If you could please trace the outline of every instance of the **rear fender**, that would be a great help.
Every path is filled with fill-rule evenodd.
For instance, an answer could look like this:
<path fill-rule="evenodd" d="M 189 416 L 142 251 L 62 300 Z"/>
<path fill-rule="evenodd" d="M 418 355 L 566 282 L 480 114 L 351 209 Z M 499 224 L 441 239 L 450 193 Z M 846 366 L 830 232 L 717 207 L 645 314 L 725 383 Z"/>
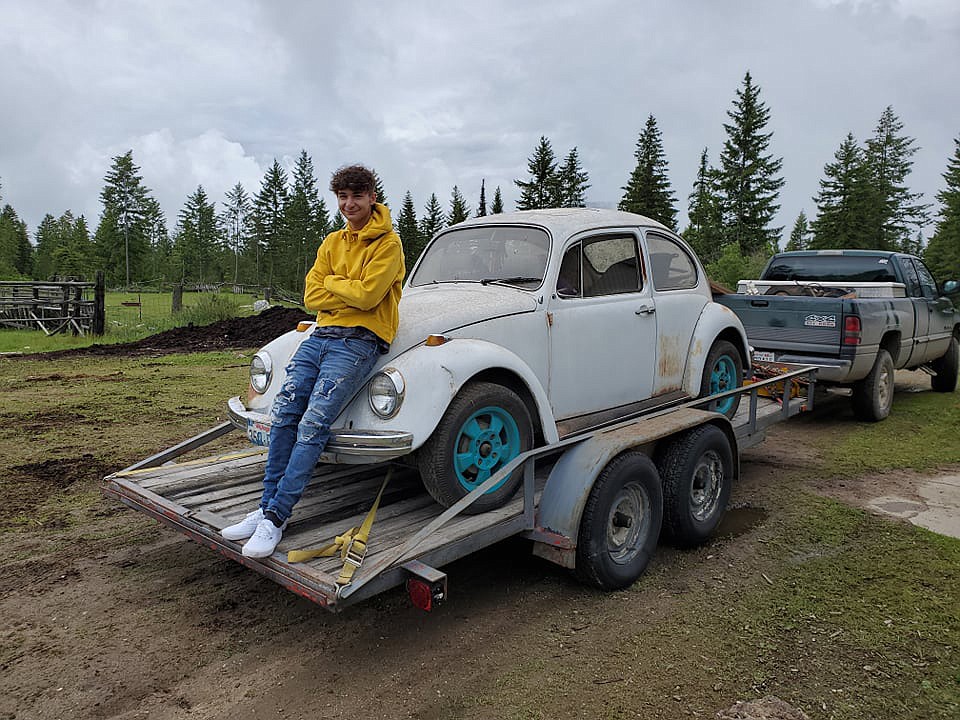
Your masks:
<path fill-rule="evenodd" d="M 702 378 L 708 355 L 714 343 L 719 339 L 726 339 L 740 350 L 745 371 L 750 369 L 750 357 L 748 341 L 742 323 L 733 311 L 718 303 L 708 303 L 701 314 L 694 331 L 690 351 L 683 382 L 683 389 L 691 397 L 699 397 Z"/>

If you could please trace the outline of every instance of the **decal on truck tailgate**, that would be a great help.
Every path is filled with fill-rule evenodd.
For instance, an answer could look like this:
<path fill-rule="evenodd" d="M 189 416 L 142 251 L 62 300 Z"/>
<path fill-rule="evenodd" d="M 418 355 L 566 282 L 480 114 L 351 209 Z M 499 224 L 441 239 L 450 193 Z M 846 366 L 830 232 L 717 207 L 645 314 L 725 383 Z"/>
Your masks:
<path fill-rule="evenodd" d="M 836 327 L 836 315 L 818 315 L 812 314 L 804 317 L 804 325 L 812 327 Z"/>

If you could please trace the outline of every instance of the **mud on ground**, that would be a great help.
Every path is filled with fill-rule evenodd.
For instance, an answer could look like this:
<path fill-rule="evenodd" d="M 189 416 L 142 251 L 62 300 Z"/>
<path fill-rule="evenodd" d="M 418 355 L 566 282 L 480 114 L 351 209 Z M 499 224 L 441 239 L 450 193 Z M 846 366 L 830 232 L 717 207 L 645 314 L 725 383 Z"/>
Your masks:
<path fill-rule="evenodd" d="M 769 570 L 761 556 L 785 501 L 781 484 L 795 484 L 832 430 L 849 421 L 842 404 L 819 411 L 816 418 L 779 425 L 765 444 L 747 453 L 732 505 L 763 509 L 749 525 L 729 530 L 707 546 L 689 552 L 662 547 L 647 574 L 630 590 L 605 595 L 585 588 L 560 569 L 531 557 L 524 541 L 508 541 L 449 567 L 451 598 L 431 615 L 412 608 L 401 590 L 386 593 L 337 617 L 142 516 L 94 493 L 101 477 L 118 468 L 95 449 L 71 459 L 43 460 L 7 468 L 0 489 L 0 569 L 0 718 L 232 719 L 245 718 L 707 718 L 739 701 L 761 696 L 771 690 L 761 682 L 724 675 L 724 656 L 691 655 L 686 646 L 698 631 L 698 618 L 687 616 L 689 594 L 716 594 L 716 613 L 762 582 Z M 264 343 L 247 327 L 235 331 L 224 328 L 179 331 L 130 346 L 90 349 L 87 355 L 154 353 L 171 349 L 220 347 L 249 347 Z M 823 689 L 823 706 L 805 707 L 812 718 L 832 718 L 832 691 Z M 80 413 L 70 419 L 81 433 L 96 427 L 98 418 Z M 790 668 L 784 667 L 780 694 L 790 689 Z M 31 442 L 44 418 L 39 418 L 22 442 Z M 39 505 L 45 508 L 44 520 L 32 520 Z"/>

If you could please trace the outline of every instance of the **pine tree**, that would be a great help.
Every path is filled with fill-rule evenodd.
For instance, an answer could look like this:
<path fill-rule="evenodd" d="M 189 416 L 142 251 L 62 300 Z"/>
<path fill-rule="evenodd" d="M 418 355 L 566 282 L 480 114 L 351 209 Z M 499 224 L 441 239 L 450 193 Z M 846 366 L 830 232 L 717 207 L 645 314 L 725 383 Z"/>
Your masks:
<path fill-rule="evenodd" d="M 443 214 L 442 208 L 437 198 L 435 193 L 432 193 L 424 209 L 424 214 L 420 221 L 419 227 L 420 231 L 420 236 L 424 243 L 428 243 L 436 233 L 446 226 L 446 220 Z"/>
<path fill-rule="evenodd" d="M 545 136 L 541 136 L 539 143 L 528 161 L 528 170 L 530 177 L 528 181 L 515 180 L 514 182 L 521 191 L 521 196 L 517 203 L 517 210 L 524 210 L 554 207 L 558 204 L 559 182 L 557 174 L 557 164 L 550 141 Z"/>
<path fill-rule="evenodd" d="M 13 279 L 30 278 L 32 269 L 32 247 L 30 243 L 26 224 L 18 216 L 13 207 L 7 204 L 0 213 L 0 279 Z"/>
<path fill-rule="evenodd" d="M 234 285 L 239 282 L 240 259 L 241 254 L 251 241 L 252 227 L 252 215 L 253 205 L 246 190 L 238 181 L 234 187 L 226 193 L 227 202 L 221 220 L 222 224 L 226 231 L 227 244 L 234 257 L 233 280 Z"/>
<path fill-rule="evenodd" d="M 318 215 L 321 202 L 318 191 L 312 160 L 305 150 L 302 150 L 293 171 L 293 187 L 287 202 L 284 207 L 286 231 L 289 239 L 286 245 L 290 255 L 283 260 L 292 269 L 288 279 L 283 283 L 299 293 L 303 291 L 305 275 L 315 260 L 317 250 L 325 234 L 326 226 Z"/>
<path fill-rule="evenodd" d="M 257 285 L 282 283 L 294 275 L 283 262 L 287 255 L 287 246 L 288 236 L 285 219 L 285 209 L 288 197 L 287 175 L 275 158 L 273 164 L 266 172 L 259 193 L 255 196 L 253 218 L 254 242 L 253 247 L 255 255 Z"/>
<path fill-rule="evenodd" d="M 457 224 L 466 220 L 469 216 L 469 211 L 467 208 L 465 200 L 456 185 L 452 189 L 450 210 L 447 222 L 448 226 Z"/>
<path fill-rule="evenodd" d="M 786 251 L 804 250 L 808 248 L 811 232 L 805 211 L 801 210 L 797 217 L 792 230 L 791 231 L 789 240 L 785 248 Z"/>
<path fill-rule="evenodd" d="M 874 249 L 900 250 L 910 242 L 911 227 L 921 228 L 928 221 L 928 206 L 919 202 L 920 194 L 911 192 L 904 183 L 911 170 L 913 163 L 910 158 L 917 152 L 914 139 L 901 135 L 903 125 L 894 113 L 889 105 L 882 113 L 873 137 L 866 141 L 866 161 L 870 170 L 871 182 L 876 193 L 878 214 L 872 230 Z"/>
<path fill-rule="evenodd" d="M 379 175 L 374 171 L 373 171 L 375 182 L 375 191 L 377 202 L 386 206 L 390 206 Z"/>
<path fill-rule="evenodd" d="M 948 161 L 947 168 L 943 175 L 946 186 L 935 195 L 941 204 L 934 234 L 924 252 L 924 260 L 938 280 L 960 279 L 960 136 L 954 140 L 955 146 L 954 154 Z"/>
<path fill-rule="evenodd" d="M 54 262 L 57 269 L 57 274 L 63 277 L 88 278 L 93 276 L 94 270 L 93 250 L 85 217 L 81 215 L 76 221 L 68 210 L 59 219 L 60 233 L 62 241 L 54 251 Z"/>
<path fill-rule="evenodd" d="M 774 159 L 771 154 L 767 154 L 772 134 L 763 132 L 770 118 L 770 111 L 760 99 L 760 89 L 753 84 L 751 74 L 746 72 L 741 89 L 737 90 L 734 108 L 726 113 L 732 122 L 723 124 L 727 137 L 720 158 L 721 171 L 720 186 L 722 193 L 725 223 L 729 240 L 737 242 L 742 254 L 768 253 L 777 246 L 783 228 L 768 227 L 780 208 L 776 201 L 785 180 L 778 176 L 782 166 L 782 158 Z"/>
<path fill-rule="evenodd" d="M 703 263 L 707 264 L 720 259 L 725 241 L 722 212 L 722 203 L 719 186 L 719 173 L 710 166 L 706 147 L 702 152 L 697 177 L 694 183 L 693 190 L 688 197 L 688 208 L 689 224 L 682 236 L 692 247 Z"/>
<path fill-rule="evenodd" d="M 809 243 L 809 249 L 854 248 L 868 249 L 876 246 L 871 228 L 875 226 L 878 208 L 876 193 L 872 185 L 863 150 L 858 145 L 852 133 L 848 134 L 834 155 L 834 162 L 826 164 L 824 168 L 824 178 L 819 181 L 820 189 L 815 199 L 818 215 L 811 225 L 813 236 Z"/>
<path fill-rule="evenodd" d="M 175 251 L 181 263 L 180 281 L 193 280 L 201 283 L 211 280 L 218 279 L 213 266 L 220 240 L 220 232 L 216 220 L 215 205 L 209 199 L 202 186 L 198 186 L 197 190 L 189 197 L 179 215 L 175 241 Z"/>
<path fill-rule="evenodd" d="M 477 217 L 483 217 L 487 215 L 487 210 L 485 190 L 485 181 L 483 178 L 481 182 L 481 187 L 479 204 L 477 212 Z"/>
<path fill-rule="evenodd" d="M 50 280 L 56 273 L 54 255 L 61 242 L 60 229 L 54 217 L 48 213 L 42 219 L 35 232 L 35 242 L 33 274 L 36 278 Z"/>
<path fill-rule="evenodd" d="M 400 237 L 404 252 L 405 267 L 408 273 L 413 267 L 415 262 L 422 251 L 426 241 L 422 238 L 417 221 L 413 198 L 409 190 L 405 193 L 400 213 L 397 218 L 397 231 Z"/>
<path fill-rule="evenodd" d="M 173 257 L 173 247 L 172 242 L 167 231 L 166 218 L 158 202 L 153 197 L 148 197 L 145 206 L 145 211 L 143 223 L 144 233 L 149 249 L 150 261 L 149 265 L 151 277 L 160 279 L 178 277 L 179 275 Z"/>
<path fill-rule="evenodd" d="M 672 229 L 676 229 L 676 218 L 675 197 L 670 186 L 667 163 L 661 136 L 655 117 L 651 113 L 647 120 L 645 126 L 638 139 L 634 155 L 637 163 L 626 186 L 622 188 L 624 194 L 618 206 L 620 210 L 641 214 L 658 221 Z"/>
<path fill-rule="evenodd" d="M 504 207 L 500 188 L 498 185 L 495 190 L 494 197 L 491 207 L 491 214 L 502 214 L 504 211 Z"/>
<path fill-rule="evenodd" d="M 558 171 L 558 207 L 585 207 L 585 191 L 592 186 L 588 183 L 589 175 L 581 168 L 577 147 L 573 147 L 566 157 L 564 162 Z"/>
<path fill-rule="evenodd" d="M 104 207 L 96 234 L 97 251 L 106 273 L 108 282 L 123 281 L 127 287 L 133 278 L 141 279 L 144 260 L 148 252 L 143 223 L 149 191 L 143 184 L 138 167 L 133 161 L 132 149 L 123 154 L 113 157 L 113 162 L 105 177 L 105 184 L 99 196 Z"/>

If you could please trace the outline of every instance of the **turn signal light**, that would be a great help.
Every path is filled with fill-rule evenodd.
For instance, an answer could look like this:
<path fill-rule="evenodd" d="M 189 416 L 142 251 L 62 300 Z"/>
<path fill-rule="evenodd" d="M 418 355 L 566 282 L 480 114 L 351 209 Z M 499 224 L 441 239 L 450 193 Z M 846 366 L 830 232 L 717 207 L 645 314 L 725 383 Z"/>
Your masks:
<path fill-rule="evenodd" d="M 443 345 L 450 339 L 445 336 L 437 334 L 430 334 L 425 341 L 425 345 L 430 347 Z"/>
<path fill-rule="evenodd" d="M 860 345 L 862 335 L 860 318 L 856 316 L 846 316 L 844 319 L 844 328 L 843 345 Z"/>
<path fill-rule="evenodd" d="M 421 610 L 428 611 L 432 610 L 434 606 L 444 599 L 443 591 L 441 587 L 418 578 L 409 578 L 406 585 L 409 596 L 413 605 Z"/>
<path fill-rule="evenodd" d="M 296 330 L 298 332 L 304 332 L 309 329 L 314 323 L 310 321 L 302 321 L 298 323 Z"/>

